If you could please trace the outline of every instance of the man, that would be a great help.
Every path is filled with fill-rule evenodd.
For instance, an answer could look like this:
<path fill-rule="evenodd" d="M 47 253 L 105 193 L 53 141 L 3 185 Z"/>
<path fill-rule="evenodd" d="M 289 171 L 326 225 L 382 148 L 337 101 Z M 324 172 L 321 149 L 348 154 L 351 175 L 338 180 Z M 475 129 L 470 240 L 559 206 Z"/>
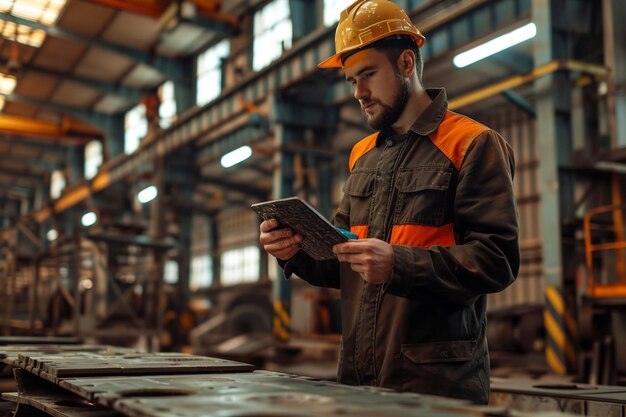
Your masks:
<path fill-rule="evenodd" d="M 380 131 L 356 143 L 350 155 L 350 174 L 344 186 L 344 196 L 334 218 L 335 225 L 356 233 L 360 238 L 334 246 L 337 260 L 316 262 L 298 248 L 303 237 L 288 229 L 278 229 L 276 220 L 264 221 L 260 227 L 260 241 L 266 251 L 277 258 L 287 277 L 293 273 L 315 285 L 341 289 L 343 335 L 337 380 L 341 383 L 389 387 L 394 389 L 469 399 L 477 403 L 487 403 L 489 393 L 489 361 L 486 337 L 486 293 L 501 291 L 514 281 L 519 267 L 518 222 L 512 182 L 514 163 L 511 147 L 497 133 L 471 119 L 447 110 L 447 101 L 444 89 L 424 89 L 421 81 L 422 63 L 419 48 L 425 40 L 403 10 L 388 0 L 359 0 L 342 12 L 336 35 L 336 54 L 321 63 L 319 67 L 342 67 L 372 128 Z"/>

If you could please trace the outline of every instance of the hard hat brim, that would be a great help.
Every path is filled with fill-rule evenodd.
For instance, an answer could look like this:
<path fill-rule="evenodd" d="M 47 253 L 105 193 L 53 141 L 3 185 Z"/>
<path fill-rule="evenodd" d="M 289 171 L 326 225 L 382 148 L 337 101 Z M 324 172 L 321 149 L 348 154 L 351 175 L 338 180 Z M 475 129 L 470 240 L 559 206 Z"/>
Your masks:
<path fill-rule="evenodd" d="M 318 64 L 318 68 L 339 68 L 343 67 L 343 65 L 341 59 L 341 53 L 337 53 L 332 56 L 326 59 Z"/>
<path fill-rule="evenodd" d="M 347 53 L 361 49 L 365 49 L 371 44 L 390 35 L 387 35 L 372 39 L 365 44 L 345 49 L 338 53 L 336 53 L 318 64 L 318 68 L 342 68 L 343 64 L 341 58 L 341 56 Z M 422 35 L 407 31 L 400 31 L 402 32 L 397 32 L 392 35 L 405 34 L 411 36 L 415 41 L 419 49 L 423 44 L 426 38 Z"/>

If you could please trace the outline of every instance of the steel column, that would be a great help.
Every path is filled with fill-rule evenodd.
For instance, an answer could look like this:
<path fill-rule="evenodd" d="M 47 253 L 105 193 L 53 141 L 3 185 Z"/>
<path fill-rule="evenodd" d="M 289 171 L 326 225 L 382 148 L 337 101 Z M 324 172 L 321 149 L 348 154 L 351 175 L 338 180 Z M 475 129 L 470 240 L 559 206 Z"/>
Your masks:
<path fill-rule="evenodd" d="M 217 215 L 213 214 L 209 219 L 208 226 L 210 250 L 210 254 L 212 261 L 212 270 L 213 280 L 210 286 L 220 285 L 221 277 L 220 278 L 221 268 L 221 260 L 219 246 L 219 230 L 217 218 Z"/>
<path fill-rule="evenodd" d="M 604 42 L 604 53 L 606 66 L 612 69 L 612 76 L 608 78 L 608 94 L 607 99 L 609 118 L 609 125 L 612 147 L 626 147 L 626 48 L 623 43 L 626 38 L 626 27 L 622 20 L 626 14 L 626 3 L 622 0 L 603 0 Z"/>
<path fill-rule="evenodd" d="M 105 131 L 104 145 L 104 150 L 107 156 L 106 160 L 111 159 L 119 155 L 124 153 L 124 140 L 123 140 L 125 132 L 124 121 L 124 114 L 118 114 L 106 117 L 101 124 Z"/>
<path fill-rule="evenodd" d="M 84 147 L 72 147 L 68 149 L 67 154 L 67 158 L 69 170 L 68 179 L 68 183 L 74 184 L 81 179 L 84 178 Z"/>
<path fill-rule="evenodd" d="M 563 374 L 573 370 L 576 363 L 575 351 L 573 350 L 572 331 L 573 320 L 567 303 L 568 297 L 565 293 L 565 274 L 562 258 L 562 196 L 566 196 L 566 185 L 559 179 L 559 163 L 568 162 L 571 156 L 571 147 L 569 143 L 569 114 L 567 108 L 568 79 L 566 75 L 555 73 L 535 80 L 534 84 L 536 93 L 537 135 L 540 149 L 541 207 L 542 252 L 545 283 L 545 296 L 544 321 L 546 328 L 546 359 L 553 371 Z M 532 0 L 532 19 L 537 26 L 537 36 L 534 42 L 534 52 L 535 66 L 541 66 L 556 58 L 561 58 L 560 54 L 567 54 L 567 48 L 560 42 L 563 31 L 557 32 L 554 23 L 560 18 L 552 13 L 553 0 Z"/>
<path fill-rule="evenodd" d="M 148 296 L 145 300 L 150 300 L 150 305 L 147 310 L 146 318 L 152 332 L 148 335 L 148 346 L 151 352 L 159 352 L 160 342 L 159 336 L 161 333 L 163 325 L 163 316 L 165 308 L 163 296 L 164 287 L 163 282 L 165 258 L 165 250 L 155 246 L 150 250 L 153 262 L 150 268 L 148 287 Z M 156 186 L 160 195 L 149 203 L 150 218 L 149 235 L 156 241 L 161 241 L 165 232 L 165 206 L 163 203 L 163 195 L 165 191 L 165 158 L 159 158 L 155 163 L 155 172 L 152 179 L 153 185 Z"/>
<path fill-rule="evenodd" d="M 277 149 L 281 149 L 274 156 L 274 163 L 277 168 L 274 173 L 273 198 L 283 198 L 293 195 L 294 169 L 293 171 L 294 158 L 292 153 L 282 151 L 293 138 L 293 132 L 287 124 L 279 122 L 283 119 L 284 104 L 278 97 L 274 97 L 272 101 L 272 107 L 271 111 L 273 121 L 277 121 L 274 126 L 274 138 Z M 273 326 L 274 336 L 280 340 L 287 340 L 290 336 L 290 320 L 291 282 L 286 278 L 283 270 L 279 268 L 278 275 L 273 283 L 273 294 L 274 316 Z"/>
<path fill-rule="evenodd" d="M 290 0 L 289 5 L 291 13 L 291 17 L 293 28 L 293 39 L 295 41 L 303 37 L 317 28 L 316 9 L 316 0 Z"/>

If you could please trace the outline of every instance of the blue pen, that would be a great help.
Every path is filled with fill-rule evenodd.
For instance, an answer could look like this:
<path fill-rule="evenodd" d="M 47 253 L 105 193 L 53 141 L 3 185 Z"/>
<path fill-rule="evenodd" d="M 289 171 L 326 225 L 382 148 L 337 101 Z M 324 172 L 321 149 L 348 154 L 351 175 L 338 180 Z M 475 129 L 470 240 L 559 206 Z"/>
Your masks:
<path fill-rule="evenodd" d="M 340 228 L 336 228 L 338 231 L 346 237 L 350 239 L 358 239 L 358 235 L 347 230 Z"/>

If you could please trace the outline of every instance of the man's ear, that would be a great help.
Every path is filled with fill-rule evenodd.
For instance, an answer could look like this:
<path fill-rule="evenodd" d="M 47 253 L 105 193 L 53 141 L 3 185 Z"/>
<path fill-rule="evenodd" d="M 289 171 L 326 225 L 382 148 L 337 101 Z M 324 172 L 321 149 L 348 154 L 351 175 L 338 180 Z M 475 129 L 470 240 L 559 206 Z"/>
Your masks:
<path fill-rule="evenodd" d="M 415 70 L 415 57 L 414 53 L 409 49 L 407 49 L 402 52 L 398 58 L 398 67 L 402 75 L 406 77 L 410 77 Z"/>

